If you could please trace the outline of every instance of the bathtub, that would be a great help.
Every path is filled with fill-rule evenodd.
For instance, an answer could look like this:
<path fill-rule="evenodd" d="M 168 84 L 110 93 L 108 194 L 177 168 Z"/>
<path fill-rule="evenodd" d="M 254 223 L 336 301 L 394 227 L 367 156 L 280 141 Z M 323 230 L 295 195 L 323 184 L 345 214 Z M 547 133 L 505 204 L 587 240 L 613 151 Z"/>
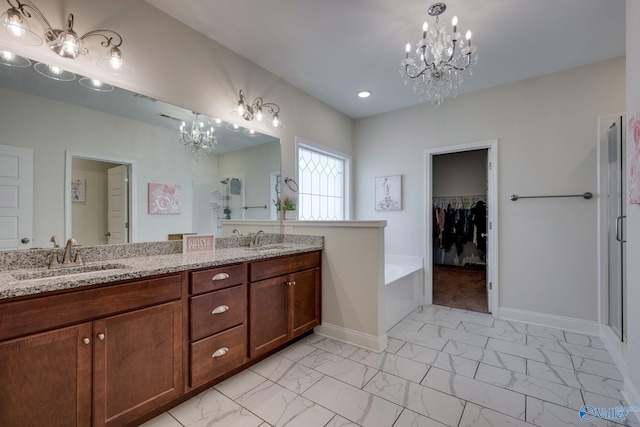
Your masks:
<path fill-rule="evenodd" d="M 391 255 L 385 255 L 385 324 L 386 330 L 390 329 L 412 311 L 416 309 L 421 303 L 423 299 L 422 295 L 423 283 L 423 258 L 415 256 Z"/>

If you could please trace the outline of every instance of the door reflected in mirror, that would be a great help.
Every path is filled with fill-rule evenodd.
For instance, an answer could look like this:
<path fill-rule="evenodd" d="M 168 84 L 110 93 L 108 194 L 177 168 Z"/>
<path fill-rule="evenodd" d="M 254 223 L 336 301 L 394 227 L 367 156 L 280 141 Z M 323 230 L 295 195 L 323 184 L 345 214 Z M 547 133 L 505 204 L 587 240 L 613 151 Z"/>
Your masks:
<path fill-rule="evenodd" d="M 65 224 L 70 227 L 65 234 L 74 238 L 83 245 L 119 244 L 133 242 L 134 228 L 130 226 L 135 212 L 132 194 L 131 182 L 135 182 L 134 175 L 134 161 L 125 159 L 101 158 L 67 152 L 67 167 L 65 175 L 71 178 L 67 180 L 68 187 L 66 191 L 69 196 L 66 206 Z"/>

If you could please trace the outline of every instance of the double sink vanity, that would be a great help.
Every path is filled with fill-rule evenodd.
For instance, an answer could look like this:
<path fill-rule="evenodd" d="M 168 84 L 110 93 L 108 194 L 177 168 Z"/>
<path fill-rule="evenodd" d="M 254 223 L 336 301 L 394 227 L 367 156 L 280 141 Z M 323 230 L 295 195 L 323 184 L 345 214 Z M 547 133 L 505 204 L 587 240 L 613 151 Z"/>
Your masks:
<path fill-rule="evenodd" d="M 59 269 L 47 269 L 52 251 L 40 250 L 0 253 L 0 426 L 46 425 L 51 426 L 110 426 L 135 425 L 191 397 L 214 384 L 250 366 L 320 324 L 322 237 L 266 235 L 262 246 L 249 248 L 247 238 L 218 238 L 214 253 L 182 255 L 181 241 L 99 246 L 80 249 L 85 265 Z"/>

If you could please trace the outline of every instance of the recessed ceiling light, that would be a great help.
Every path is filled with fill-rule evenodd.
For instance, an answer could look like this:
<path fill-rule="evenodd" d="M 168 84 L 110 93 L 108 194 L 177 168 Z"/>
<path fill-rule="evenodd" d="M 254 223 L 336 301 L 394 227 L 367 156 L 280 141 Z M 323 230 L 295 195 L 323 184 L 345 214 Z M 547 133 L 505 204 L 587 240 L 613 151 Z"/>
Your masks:
<path fill-rule="evenodd" d="M 372 94 L 372 92 L 367 90 L 362 91 L 358 92 L 358 97 L 363 98 L 367 98 L 371 96 Z"/>

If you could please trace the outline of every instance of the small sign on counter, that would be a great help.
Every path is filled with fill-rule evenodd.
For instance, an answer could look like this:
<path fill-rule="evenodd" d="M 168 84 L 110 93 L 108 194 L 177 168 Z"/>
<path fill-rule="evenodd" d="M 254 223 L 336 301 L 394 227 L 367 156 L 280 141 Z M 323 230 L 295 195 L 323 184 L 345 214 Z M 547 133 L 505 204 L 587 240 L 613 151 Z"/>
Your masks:
<path fill-rule="evenodd" d="M 215 249 L 215 236 L 212 234 L 208 235 L 202 234 L 197 235 L 183 235 L 183 254 L 203 253 L 208 252 L 213 252 Z"/>

